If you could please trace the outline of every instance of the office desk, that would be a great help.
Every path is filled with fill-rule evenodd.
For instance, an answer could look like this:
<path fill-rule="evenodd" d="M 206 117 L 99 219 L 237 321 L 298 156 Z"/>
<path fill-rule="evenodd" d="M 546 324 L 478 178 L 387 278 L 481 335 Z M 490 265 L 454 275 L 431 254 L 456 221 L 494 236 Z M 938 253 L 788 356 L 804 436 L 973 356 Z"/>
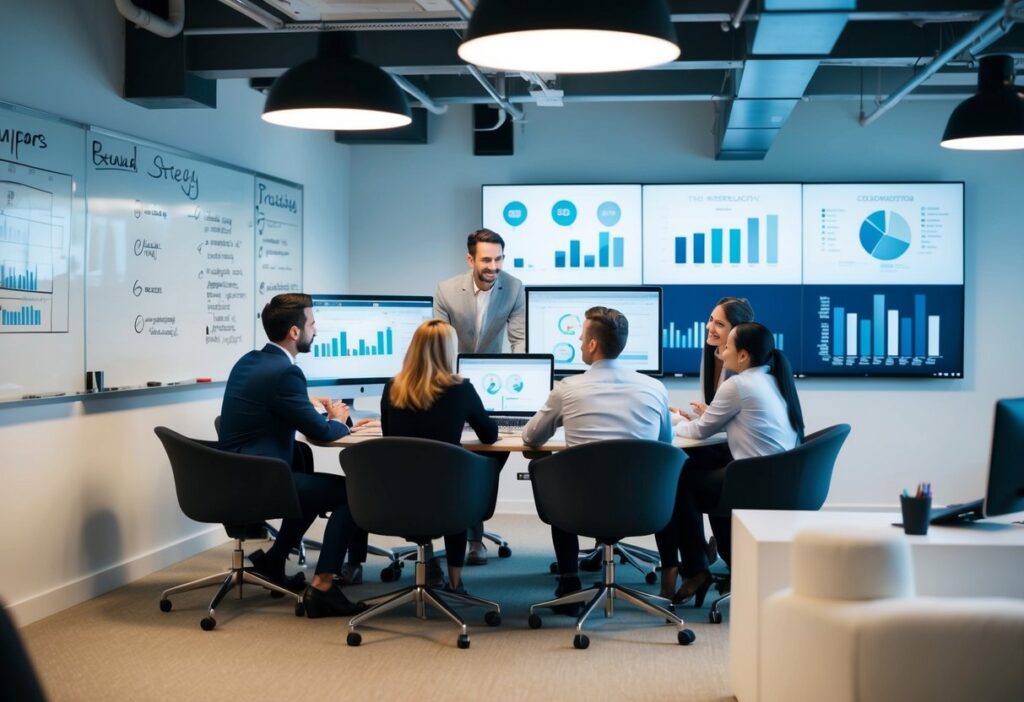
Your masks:
<path fill-rule="evenodd" d="M 519 434 L 512 435 L 502 434 L 495 444 L 486 444 L 480 441 L 472 430 L 463 431 L 461 442 L 463 447 L 476 452 L 526 452 L 548 453 L 566 449 L 564 429 L 560 427 L 551 438 L 541 446 L 527 447 Z M 370 429 L 356 429 L 351 434 L 330 442 L 317 442 L 304 437 L 307 442 L 322 447 L 347 447 L 374 438 L 382 437 L 379 427 Z M 723 432 L 701 440 L 674 438 L 673 445 L 683 449 L 722 443 L 726 442 L 726 434 Z"/>
<path fill-rule="evenodd" d="M 888 529 L 901 534 L 891 523 L 902 521 L 900 513 L 858 512 L 803 512 L 735 510 L 733 514 L 732 600 L 729 615 L 732 690 L 740 702 L 755 702 L 759 698 L 761 606 L 768 596 L 790 585 L 790 559 L 793 538 L 800 529 L 821 526 Z M 905 536 L 910 543 L 917 594 L 931 596 L 1024 597 L 1024 525 L 1009 524 L 1012 520 L 1022 518 L 1020 514 L 963 527 L 930 527 L 927 536 Z"/>

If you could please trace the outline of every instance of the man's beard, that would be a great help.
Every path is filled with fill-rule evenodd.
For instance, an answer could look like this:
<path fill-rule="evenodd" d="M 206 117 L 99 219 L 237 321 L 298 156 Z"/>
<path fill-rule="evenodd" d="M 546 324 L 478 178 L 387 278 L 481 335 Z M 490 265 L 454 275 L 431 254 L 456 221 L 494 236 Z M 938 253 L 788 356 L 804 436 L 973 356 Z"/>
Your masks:
<path fill-rule="evenodd" d="M 300 338 L 297 342 L 296 348 L 299 353 L 309 353 L 311 349 L 313 341 L 315 338 L 315 334 L 307 340 L 300 337 Z"/>

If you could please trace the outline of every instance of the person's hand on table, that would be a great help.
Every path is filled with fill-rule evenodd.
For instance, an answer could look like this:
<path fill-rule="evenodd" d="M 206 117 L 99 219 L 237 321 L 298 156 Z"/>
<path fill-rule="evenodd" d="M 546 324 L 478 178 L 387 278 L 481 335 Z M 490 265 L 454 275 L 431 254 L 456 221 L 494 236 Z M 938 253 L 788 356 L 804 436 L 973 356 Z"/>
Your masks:
<path fill-rule="evenodd" d="M 380 429 L 381 423 L 379 419 L 364 418 L 356 421 L 353 426 L 353 430 L 364 430 L 364 431 L 376 429 Z"/>
<path fill-rule="evenodd" d="M 670 406 L 670 416 L 673 426 L 683 420 L 690 421 L 694 418 L 693 416 L 679 408 Z"/>
<path fill-rule="evenodd" d="M 347 404 L 340 400 L 336 401 L 332 401 L 328 398 L 321 398 L 328 415 L 332 419 L 345 423 L 348 421 L 350 411 Z"/>
<path fill-rule="evenodd" d="M 697 417 L 701 416 L 705 411 L 707 409 L 707 405 L 704 403 L 696 401 L 692 401 L 688 404 L 690 404 L 694 416 Z"/>

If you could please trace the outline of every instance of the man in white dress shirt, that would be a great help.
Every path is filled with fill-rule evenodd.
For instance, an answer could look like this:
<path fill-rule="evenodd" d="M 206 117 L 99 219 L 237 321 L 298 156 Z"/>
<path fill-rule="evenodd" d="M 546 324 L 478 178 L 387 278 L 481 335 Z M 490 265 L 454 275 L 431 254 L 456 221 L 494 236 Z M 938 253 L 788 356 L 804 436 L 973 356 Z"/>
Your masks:
<path fill-rule="evenodd" d="M 590 367 L 585 373 L 567 378 L 556 385 L 543 406 L 531 419 L 522 432 L 524 444 L 538 447 L 552 436 L 559 423 L 564 425 L 567 446 L 608 439 L 643 439 L 671 442 L 672 434 L 667 391 L 661 382 L 625 367 L 617 360 L 625 346 L 628 336 L 628 320 L 620 311 L 604 307 L 595 307 L 586 311 L 581 337 L 582 360 Z M 552 538 L 559 569 L 559 584 L 554 594 L 558 596 L 581 589 L 577 561 L 579 549 L 579 537 L 552 526 Z M 569 604 L 554 609 L 560 613 L 576 616 L 582 605 Z"/>

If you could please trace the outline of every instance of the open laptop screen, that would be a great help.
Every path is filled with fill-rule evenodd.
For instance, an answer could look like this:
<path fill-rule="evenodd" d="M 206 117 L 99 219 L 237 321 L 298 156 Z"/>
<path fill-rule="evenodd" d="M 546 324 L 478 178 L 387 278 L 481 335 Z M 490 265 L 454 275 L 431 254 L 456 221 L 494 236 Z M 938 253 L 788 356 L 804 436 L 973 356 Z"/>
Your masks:
<path fill-rule="evenodd" d="M 458 358 L 458 373 L 471 381 L 481 399 L 487 413 L 529 416 L 541 408 L 552 388 L 553 376 L 553 356 L 549 354 L 460 354 Z"/>

